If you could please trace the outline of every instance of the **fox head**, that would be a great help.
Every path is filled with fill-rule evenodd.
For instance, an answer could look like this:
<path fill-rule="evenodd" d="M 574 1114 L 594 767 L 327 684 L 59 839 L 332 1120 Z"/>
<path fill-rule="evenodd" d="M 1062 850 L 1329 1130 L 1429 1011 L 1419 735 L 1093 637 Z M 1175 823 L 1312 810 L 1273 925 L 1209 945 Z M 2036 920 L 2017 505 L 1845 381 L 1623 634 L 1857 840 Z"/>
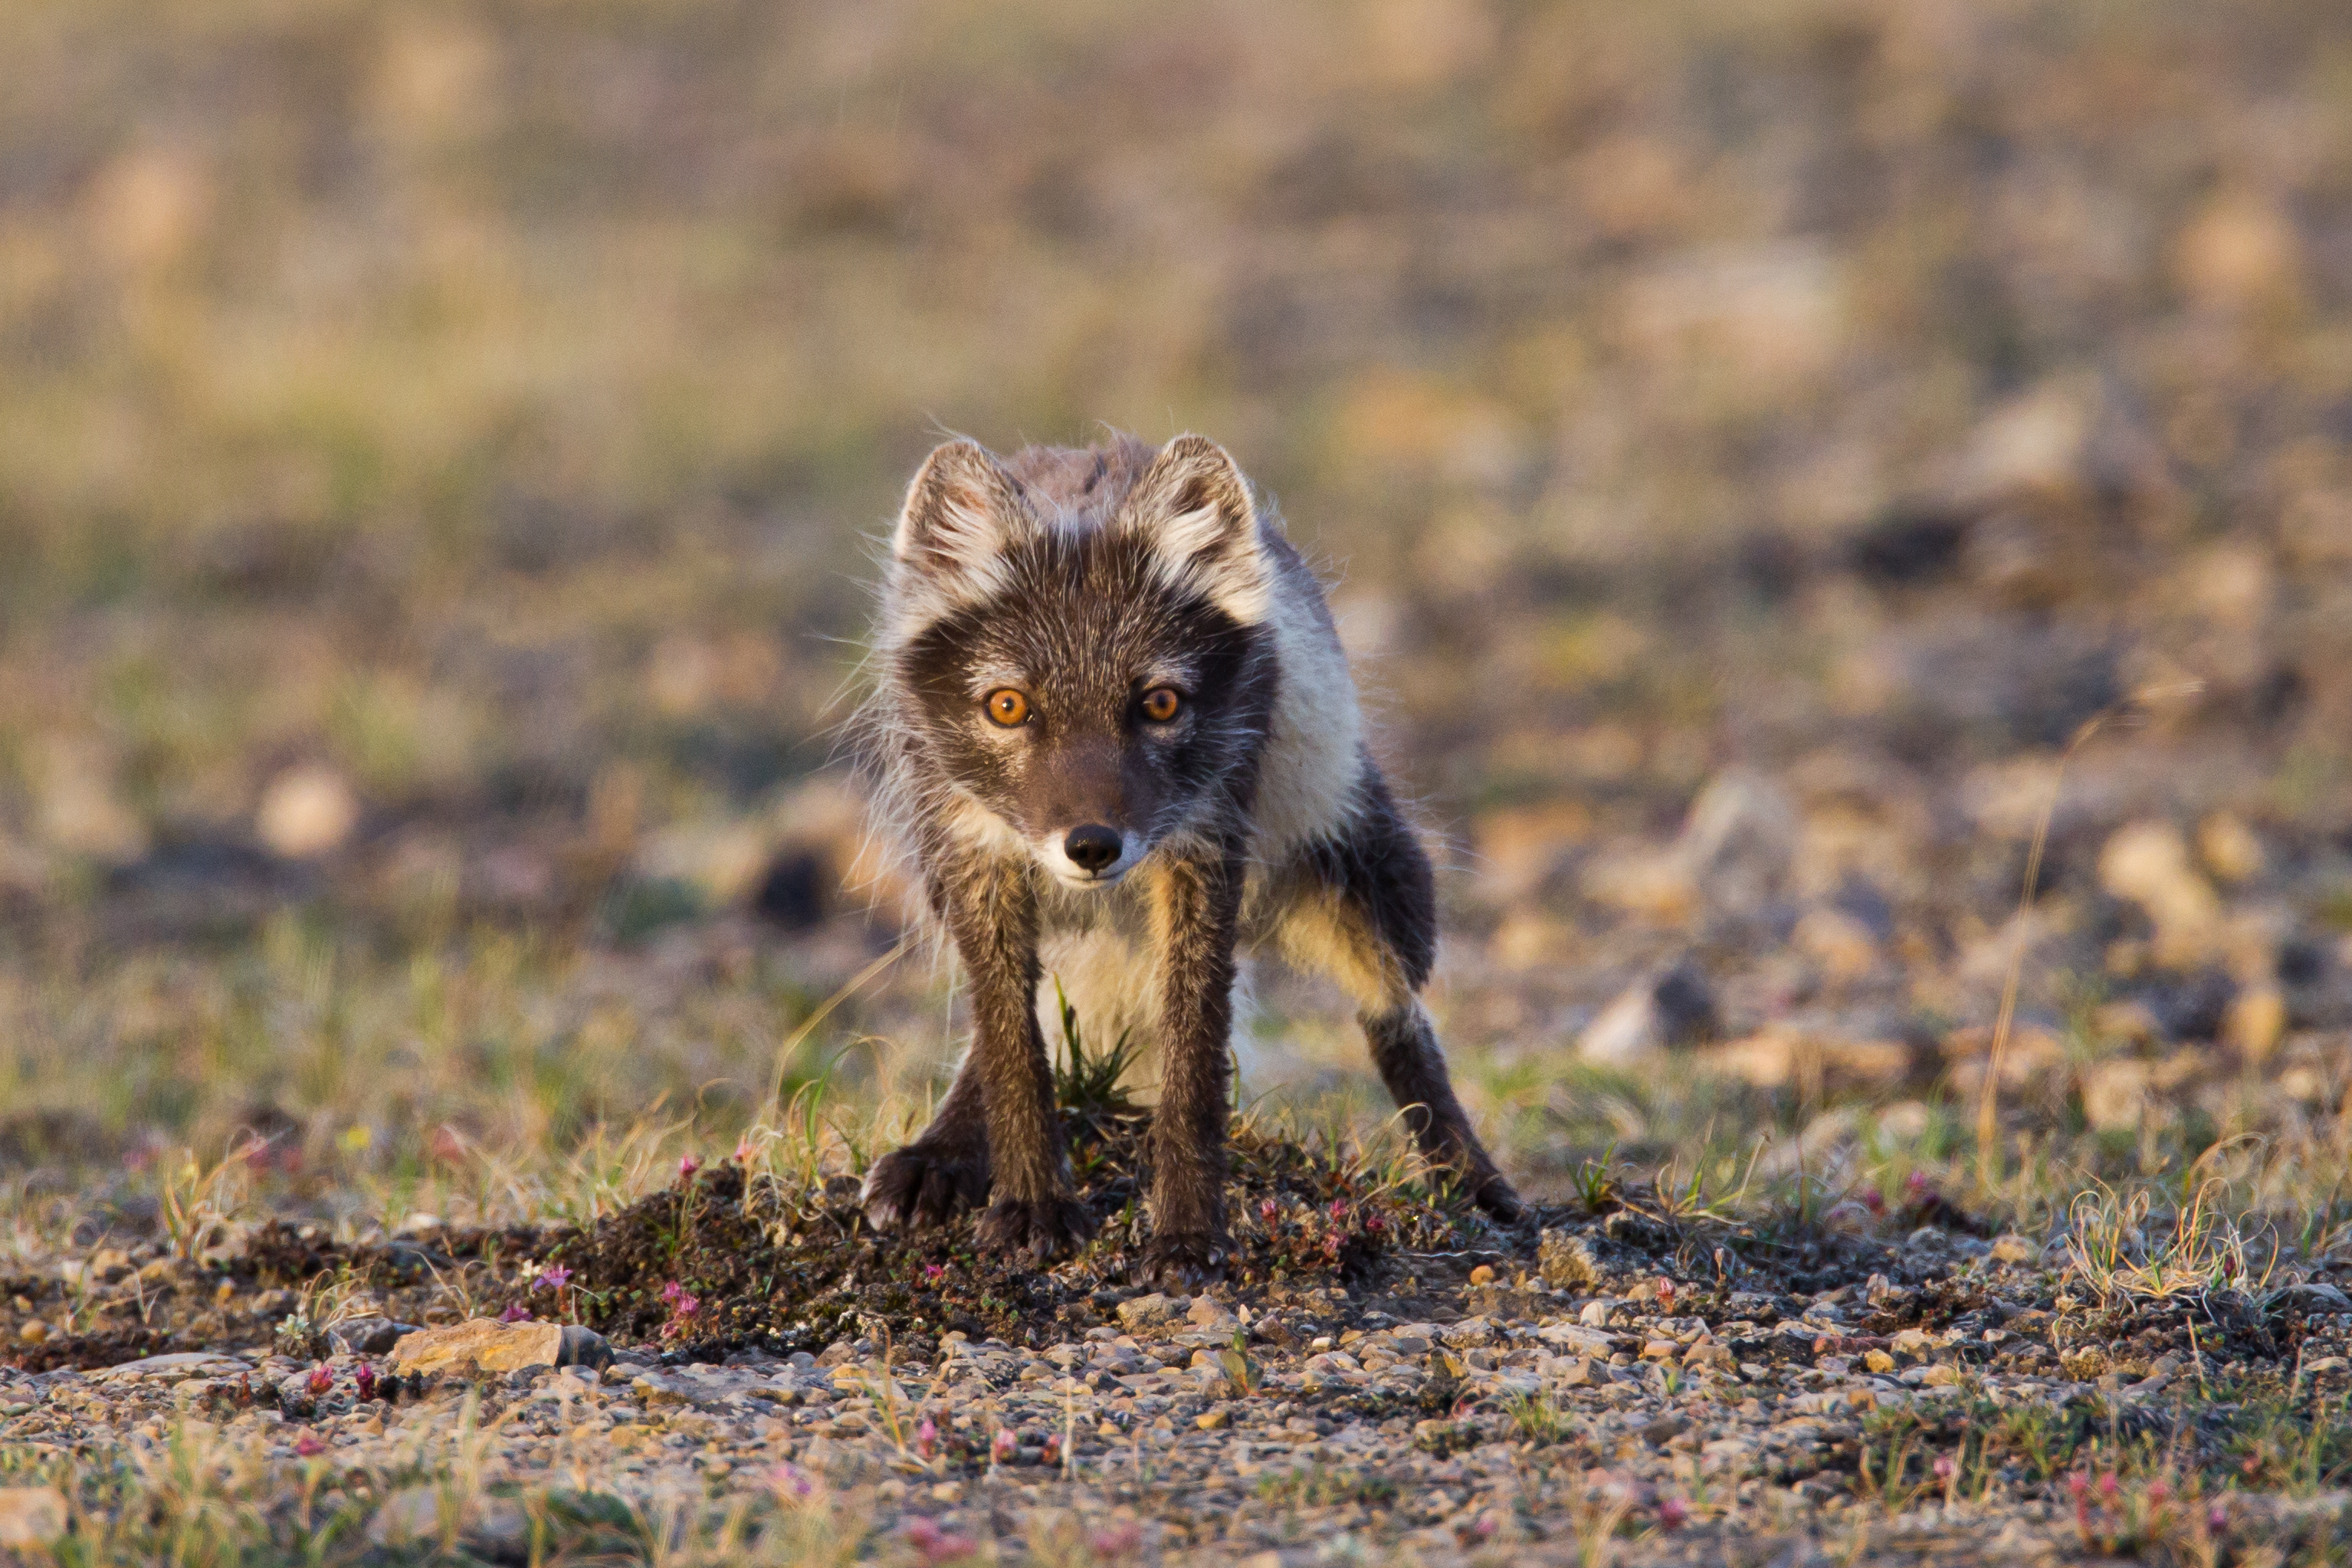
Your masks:
<path fill-rule="evenodd" d="M 1067 887 L 1108 887 L 1175 836 L 1218 837 L 1246 812 L 1271 710 L 1276 673 L 1271 626 L 1276 573 L 1246 479 L 1215 443 L 1188 435 L 1156 451 L 1129 438 L 1096 451 L 1032 448 L 1003 461 L 966 439 L 933 450 L 911 483 L 893 539 L 885 587 L 883 652 L 914 784 L 965 829 L 1020 843 L 1042 869 Z"/>

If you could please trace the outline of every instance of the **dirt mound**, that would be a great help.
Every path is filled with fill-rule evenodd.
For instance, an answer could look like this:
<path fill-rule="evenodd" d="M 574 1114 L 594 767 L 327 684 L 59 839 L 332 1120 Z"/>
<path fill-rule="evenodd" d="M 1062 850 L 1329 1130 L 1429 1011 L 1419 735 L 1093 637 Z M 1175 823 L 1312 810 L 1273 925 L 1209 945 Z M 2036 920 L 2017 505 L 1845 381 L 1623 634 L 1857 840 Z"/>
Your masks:
<path fill-rule="evenodd" d="M 1099 1118 L 1073 1151 L 1081 1198 L 1101 1226 L 1097 1241 L 1074 1259 L 1044 1272 L 975 1252 L 971 1221 L 877 1238 L 857 1205 L 858 1182 L 845 1175 L 799 1185 L 730 1162 L 688 1172 L 675 1186 L 588 1227 L 506 1232 L 498 1248 L 538 1264 L 509 1306 L 543 1312 L 560 1291 L 581 1321 L 615 1338 L 655 1340 L 697 1359 L 743 1347 L 816 1351 L 839 1339 L 932 1340 L 952 1330 L 1035 1344 L 1097 1322 L 1128 1289 L 1149 1227 L 1142 1213 L 1141 1117 Z M 1241 1128 L 1236 1132 L 1227 1197 L 1236 1250 L 1233 1283 L 1238 1289 L 1360 1284 L 1469 1256 L 1532 1252 L 1533 1238 L 1496 1230 L 1456 1194 L 1389 1174 L 1334 1152 Z"/>

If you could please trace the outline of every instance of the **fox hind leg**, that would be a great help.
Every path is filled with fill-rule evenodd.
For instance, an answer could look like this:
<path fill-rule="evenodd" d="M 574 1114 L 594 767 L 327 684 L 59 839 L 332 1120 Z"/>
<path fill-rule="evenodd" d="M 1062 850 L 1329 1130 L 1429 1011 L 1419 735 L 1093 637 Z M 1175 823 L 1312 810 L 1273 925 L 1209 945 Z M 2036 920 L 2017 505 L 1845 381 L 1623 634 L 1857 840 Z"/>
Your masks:
<path fill-rule="evenodd" d="M 1419 997 L 1434 959 L 1436 923 L 1433 874 L 1426 853 L 1402 817 L 1376 770 L 1368 762 L 1357 815 L 1342 832 L 1316 845 L 1301 858 L 1297 881 L 1278 929 L 1278 948 L 1293 966 L 1330 975 L 1355 999 L 1373 1064 L 1425 1155 L 1456 1172 L 1481 1207 L 1499 1219 L 1517 1219 L 1524 1205 L 1481 1143 L 1454 1090 L 1433 1023 Z"/>

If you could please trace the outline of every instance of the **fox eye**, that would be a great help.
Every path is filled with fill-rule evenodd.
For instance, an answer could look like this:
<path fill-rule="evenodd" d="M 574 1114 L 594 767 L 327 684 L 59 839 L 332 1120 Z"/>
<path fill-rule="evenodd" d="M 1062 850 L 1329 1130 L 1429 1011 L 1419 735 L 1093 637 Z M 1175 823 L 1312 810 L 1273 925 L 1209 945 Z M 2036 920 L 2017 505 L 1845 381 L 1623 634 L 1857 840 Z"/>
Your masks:
<path fill-rule="evenodd" d="M 985 699 L 984 707 L 989 718 L 997 725 L 1009 728 L 1022 725 L 1029 716 L 1030 707 L 1028 700 L 1020 690 L 1007 688 L 995 690 Z"/>
<path fill-rule="evenodd" d="M 1182 698 L 1173 688 L 1159 687 L 1148 691 L 1142 699 L 1141 706 L 1145 718 L 1156 723 L 1166 723 L 1174 720 L 1181 710 Z"/>

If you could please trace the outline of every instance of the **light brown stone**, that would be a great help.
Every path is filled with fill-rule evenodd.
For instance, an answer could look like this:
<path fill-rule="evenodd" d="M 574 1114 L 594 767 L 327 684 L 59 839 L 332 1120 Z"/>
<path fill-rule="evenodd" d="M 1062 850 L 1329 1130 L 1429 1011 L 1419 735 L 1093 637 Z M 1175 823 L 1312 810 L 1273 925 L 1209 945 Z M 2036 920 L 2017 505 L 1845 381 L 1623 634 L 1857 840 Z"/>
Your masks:
<path fill-rule="evenodd" d="M 51 1487 L 0 1487 L 0 1548 L 44 1547 L 64 1537 L 68 1527 L 68 1514 L 67 1500 L 59 1490 Z"/>
<path fill-rule="evenodd" d="M 393 1350 L 393 1368 L 402 1373 L 451 1370 L 469 1363 L 489 1373 L 571 1364 L 602 1365 L 611 1354 L 602 1337 L 583 1327 L 545 1322 L 503 1323 L 492 1319 L 476 1319 L 454 1325 L 428 1329 L 404 1336 Z"/>

